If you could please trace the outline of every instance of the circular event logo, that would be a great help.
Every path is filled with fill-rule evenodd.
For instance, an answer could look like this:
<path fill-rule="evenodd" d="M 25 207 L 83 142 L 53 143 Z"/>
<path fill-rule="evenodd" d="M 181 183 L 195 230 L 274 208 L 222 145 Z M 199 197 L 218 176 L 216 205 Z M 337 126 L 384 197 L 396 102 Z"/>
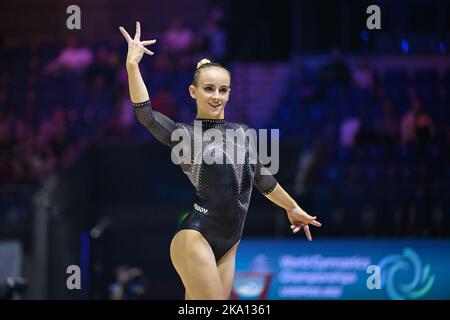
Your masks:
<path fill-rule="evenodd" d="M 381 288 L 386 287 L 386 290 L 389 297 L 394 300 L 413 300 L 422 298 L 429 292 L 433 285 L 435 278 L 435 276 L 431 274 L 431 267 L 429 264 L 422 266 L 421 260 L 416 252 L 410 248 L 405 248 L 401 254 L 396 254 L 387 256 L 382 259 L 379 264 L 381 271 Z M 412 273 L 412 278 L 409 282 L 405 281 L 406 275 L 410 275 Z"/>

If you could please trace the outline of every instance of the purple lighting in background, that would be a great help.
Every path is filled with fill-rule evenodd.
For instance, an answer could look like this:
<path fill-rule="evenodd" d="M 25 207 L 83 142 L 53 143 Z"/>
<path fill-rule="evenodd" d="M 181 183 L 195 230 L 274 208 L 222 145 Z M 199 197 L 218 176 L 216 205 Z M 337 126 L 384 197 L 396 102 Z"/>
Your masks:
<path fill-rule="evenodd" d="M 156 45 L 147 47 L 156 55 L 144 55 L 139 67 L 155 111 L 173 120 L 176 126 L 193 124 L 198 106 L 188 92 L 198 61 L 205 57 L 230 69 L 233 90 L 224 118 L 231 123 L 244 123 L 254 129 L 277 129 L 280 169 L 276 179 L 325 224 L 313 234 L 314 242 L 300 248 L 288 226 L 278 221 L 275 207 L 254 187 L 245 233 L 258 241 L 243 243 L 236 257 L 235 298 L 300 299 L 357 299 L 390 298 L 382 280 L 381 290 L 369 290 L 367 267 L 355 271 L 361 252 L 379 240 L 372 251 L 363 253 L 372 265 L 394 254 L 399 260 L 388 267 L 392 273 L 412 255 L 402 253 L 411 246 L 419 256 L 424 267 L 412 278 L 412 269 L 400 272 L 391 285 L 401 291 L 410 279 L 437 277 L 430 294 L 450 295 L 450 279 L 439 278 L 447 262 L 450 269 L 450 249 L 444 258 L 443 241 L 450 248 L 450 49 L 448 4 L 444 1 L 376 1 L 382 14 L 366 14 L 370 1 L 289 1 L 280 6 L 274 3 L 259 5 L 237 0 L 208 1 L 200 0 L 138 1 L 138 6 L 130 7 L 126 1 L 93 1 L 91 6 L 81 3 L 81 30 L 70 30 L 66 24 L 71 20 L 64 1 L 42 0 L 0 4 L 0 57 L 0 241 L 21 241 L 26 280 L 29 284 L 24 299 L 115 299 L 116 269 L 140 268 L 146 291 L 141 300 L 184 299 L 183 285 L 169 260 L 170 239 L 191 208 L 196 192 L 181 168 L 173 166 L 170 149 L 139 120 L 131 103 L 127 65 L 128 45 L 118 28 L 121 24 L 134 37 L 136 20 L 141 21 L 142 40 L 157 39 Z M 81 270 L 81 290 L 68 290 L 66 266 L 74 264 Z M 123 299 L 132 298 L 141 285 L 133 281 Z M 434 254 L 422 241 L 442 246 Z M 344 241 L 331 246 L 326 240 L 336 237 Z M 373 28 L 374 18 L 380 18 L 380 29 Z M 424 288 L 420 285 L 406 292 L 413 294 Z M 0 272 L 0 301 L 4 295 Z M 149 256 L 148 243 L 160 243 L 152 248 Z M 18 25 L 10 16 L 28 23 Z M 304 243 L 304 235 L 295 236 Z"/>

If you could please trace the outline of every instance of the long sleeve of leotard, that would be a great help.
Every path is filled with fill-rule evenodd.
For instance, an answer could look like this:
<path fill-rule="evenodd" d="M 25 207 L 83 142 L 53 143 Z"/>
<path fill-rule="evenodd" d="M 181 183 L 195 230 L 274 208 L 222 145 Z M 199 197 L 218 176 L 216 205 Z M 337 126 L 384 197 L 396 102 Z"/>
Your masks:
<path fill-rule="evenodd" d="M 172 120 L 166 116 L 158 112 L 153 110 L 151 106 L 148 106 L 143 108 L 136 108 L 135 111 L 136 116 L 140 123 L 144 126 L 161 142 L 171 147 L 171 135 L 174 130 L 178 128 L 177 124 Z"/>
<path fill-rule="evenodd" d="M 270 174 L 268 169 L 263 166 L 259 159 L 258 160 L 256 167 L 255 175 L 254 180 L 254 184 L 260 192 L 264 195 L 266 195 L 272 192 L 275 188 L 278 183 L 276 179 L 274 178 L 272 174 Z"/>
<path fill-rule="evenodd" d="M 135 108 L 135 113 L 138 120 L 143 125 L 161 142 L 171 147 L 171 135 L 174 130 L 178 128 L 175 122 L 166 116 L 152 109 L 151 105 Z M 128 80 L 130 96 L 133 103 L 140 103 L 149 100 L 148 92 L 139 69 L 139 65 L 127 65 Z"/>

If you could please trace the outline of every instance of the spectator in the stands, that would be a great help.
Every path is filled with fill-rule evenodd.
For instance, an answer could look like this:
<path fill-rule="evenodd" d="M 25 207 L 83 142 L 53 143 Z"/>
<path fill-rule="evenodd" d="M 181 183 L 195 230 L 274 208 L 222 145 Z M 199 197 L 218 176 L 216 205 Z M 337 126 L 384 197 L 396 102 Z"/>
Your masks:
<path fill-rule="evenodd" d="M 168 30 L 165 31 L 162 38 L 162 52 L 160 53 L 169 57 L 170 63 L 172 70 L 177 70 L 181 68 L 183 70 L 189 67 L 192 63 L 192 51 L 195 46 L 195 35 L 192 30 L 185 26 L 183 19 L 180 17 L 175 17 L 172 21 Z"/>
<path fill-rule="evenodd" d="M 363 89 L 372 91 L 374 87 L 375 77 L 374 78 L 374 73 L 369 64 L 369 62 L 367 58 L 362 58 L 362 59 L 358 61 L 356 66 L 353 70 L 353 84 L 355 87 Z"/>
<path fill-rule="evenodd" d="M 377 118 L 374 122 L 374 129 L 377 136 L 379 142 L 380 142 L 386 146 L 393 146 L 399 141 L 400 133 L 399 126 L 399 122 L 396 115 L 394 103 L 390 100 L 386 100 L 383 105 L 383 114 L 381 118 Z"/>
<path fill-rule="evenodd" d="M 322 67 L 321 72 L 320 70 L 322 83 L 325 85 L 338 85 L 347 86 L 351 84 L 351 77 L 350 70 L 342 55 L 341 51 L 337 48 L 334 48 L 331 53 L 331 62 Z"/>
<path fill-rule="evenodd" d="M 146 293 L 146 288 L 145 284 L 143 280 L 143 272 L 140 268 L 134 267 L 129 267 L 125 265 L 121 265 L 115 268 L 115 281 L 108 286 L 108 298 L 111 300 L 136 300 L 143 299 Z"/>
<path fill-rule="evenodd" d="M 227 50 L 227 34 L 225 30 L 220 26 L 217 20 L 211 18 L 206 21 L 206 24 L 202 32 L 202 46 L 206 56 L 211 59 L 215 61 L 219 61 L 220 63 L 224 63 L 226 59 Z"/>
<path fill-rule="evenodd" d="M 100 46 L 96 51 L 95 55 L 95 59 L 93 63 L 88 67 L 86 74 L 88 85 L 91 87 L 100 88 L 111 88 L 115 80 L 116 69 L 112 58 L 108 50 L 105 46 Z"/>
<path fill-rule="evenodd" d="M 403 116 L 401 120 L 401 140 L 402 144 L 408 144 L 412 143 L 417 145 L 420 149 L 424 146 L 429 142 L 430 142 L 435 135 L 435 127 L 431 118 L 424 110 L 422 102 L 418 99 L 415 99 L 412 104 L 410 110 L 405 114 Z"/>
<path fill-rule="evenodd" d="M 80 44 L 80 39 L 76 36 L 70 36 L 67 41 L 67 45 L 60 53 L 57 58 L 52 61 L 46 66 L 45 71 L 47 73 L 54 73 L 62 70 L 71 73 L 79 74 L 84 72 L 89 66 L 93 60 L 93 55 L 91 51 L 88 47 L 82 47 Z"/>

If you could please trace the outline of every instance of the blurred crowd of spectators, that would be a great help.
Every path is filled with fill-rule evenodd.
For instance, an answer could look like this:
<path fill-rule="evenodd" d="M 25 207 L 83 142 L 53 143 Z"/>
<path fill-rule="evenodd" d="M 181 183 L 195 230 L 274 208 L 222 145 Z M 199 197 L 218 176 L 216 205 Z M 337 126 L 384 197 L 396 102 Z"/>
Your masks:
<path fill-rule="evenodd" d="M 124 44 L 98 43 L 93 46 L 83 45 L 76 36 L 71 36 L 62 50 L 53 44 L 43 43 L 31 47 L 27 45 L 3 48 L 2 53 L 2 67 L 0 73 L 0 146 L 2 150 L 0 157 L 0 180 L 1 184 L 12 183 L 35 182 L 55 170 L 69 167 L 89 143 L 101 140 L 125 140 L 138 136 L 142 129 L 136 123 L 133 110 L 129 100 L 126 71 L 124 67 L 126 48 Z M 186 90 L 179 92 L 181 85 L 174 85 L 183 78 L 183 86 L 187 87 L 197 58 L 206 57 L 224 63 L 226 59 L 226 33 L 220 26 L 224 14 L 218 8 L 214 8 L 202 29 L 196 32 L 185 26 L 182 18 L 176 17 L 158 41 L 154 59 L 144 59 L 142 69 L 144 77 L 148 80 L 153 102 L 161 112 L 175 118 L 179 110 L 190 103 L 183 94 Z M 186 113 L 186 120 L 193 115 Z"/>
<path fill-rule="evenodd" d="M 351 68 L 339 50 L 334 50 L 329 61 L 316 71 L 301 63 L 292 63 L 289 85 L 276 117 L 271 125 L 282 129 L 285 138 L 299 143 L 306 142 L 312 150 L 329 156 L 316 175 L 329 182 L 341 184 L 356 177 L 354 168 L 368 168 L 374 172 L 390 172 L 388 166 L 394 163 L 394 175 L 402 176 L 404 160 L 418 179 L 407 180 L 414 185 L 422 174 L 429 175 L 442 165 L 448 164 L 450 140 L 449 115 L 450 73 L 442 74 L 437 70 L 416 70 L 412 75 L 404 70 L 389 70 L 380 75 L 364 57 Z M 9 47 L 2 49 L 0 80 L 0 184 L 35 184 L 53 172 L 70 167 L 91 143 L 125 142 L 152 139 L 145 129 L 137 123 L 129 100 L 127 78 L 124 63 L 127 49 L 124 41 L 108 42 L 84 45 L 75 37 L 71 37 L 63 48 L 47 43 Z M 223 15 L 219 9 L 211 13 L 202 31 L 194 31 L 184 25 L 182 18 L 175 18 L 154 48 L 157 54 L 150 59 L 143 59 L 141 69 L 151 95 L 154 106 L 162 113 L 181 122 L 191 122 L 195 113 L 193 103 L 187 93 L 187 87 L 192 82 L 193 67 L 200 58 L 206 57 L 227 64 L 226 34 L 221 25 Z M 300 176 L 307 176 L 309 171 L 299 166 L 296 175 L 296 190 L 305 190 L 305 183 Z M 326 142 L 327 148 L 315 148 L 311 141 Z M 447 177 L 444 169 L 439 178 Z"/>
<path fill-rule="evenodd" d="M 283 120 L 289 137 L 296 136 L 305 143 L 305 150 L 301 152 L 294 185 L 298 195 L 303 195 L 310 200 L 313 212 L 325 212 L 329 221 L 337 228 L 330 233 L 348 232 L 351 222 L 360 227 L 351 230 L 360 230 L 361 234 L 405 234 L 409 235 L 446 234 L 449 223 L 450 203 L 449 199 L 450 155 L 450 70 L 427 67 L 418 68 L 411 71 L 399 68 L 386 69 L 382 74 L 363 57 L 352 66 L 338 50 L 333 50 L 330 61 L 315 71 L 300 63 L 294 67 L 291 75 L 289 89 L 280 108 L 278 121 Z"/>
<path fill-rule="evenodd" d="M 380 74 L 370 66 L 367 58 L 361 58 L 353 67 L 349 66 L 338 49 L 332 51 L 331 60 L 318 70 L 312 70 L 302 63 L 293 66 L 287 93 L 281 107 L 280 114 L 285 119 L 295 119 L 304 123 L 305 127 L 314 129 L 315 123 L 325 120 L 325 126 L 330 126 L 339 138 L 338 146 L 350 148 L 369 140 L 392 145 L 416 145 L 420 149 L 433 142 L 450 143 L 450 129 L 448 125 L 450 88 L 450 69 L 444 75 L 432 68 L 417 70 L 411 75 L 405 70 L 399 68 L 387 70 L 384 74 Z M 315 127 L 324 128 L 323 122 Z"/>
<path fill-rule="evenodd" d="M 0 238 L 28 234 L 31 227 L 29 222 L 32 196 L 42 182 L 51 175 L 71 167 L 88 146 L 98 143 L 123 142 L 134 142 L 142 139 L 151 140 L 151 136 L 135 119 L 134 111 L 130 103 L 125 65 L 127 45 L 118 31 L 115 39 L 93 43 L 84 43 L 75 33 L 67 38 L 64 44 L 45 41 L 37 41 L 30 43 L 5 43 L 0 40 L 0 150 Z M 141 69 L 149 88 L 153 103 L 164 114 L 182 121 L 190 121 L 195 113 L 186 90 L 192 79 L 193 69 L 198 59 L 205 57 L 224 63 L 227 58 L 226 44 L 227 36 L 223 28 L 223 11 L 218 7 L 213 7 L 203 27 L 196 31 L 187 27 L 181 17 L 175 17 L 166 30 L 158 35 L 147 35 L 158 39 L 157 44 L 152 48 L 157 54 L 150 58 L 143 59 Z"/>

